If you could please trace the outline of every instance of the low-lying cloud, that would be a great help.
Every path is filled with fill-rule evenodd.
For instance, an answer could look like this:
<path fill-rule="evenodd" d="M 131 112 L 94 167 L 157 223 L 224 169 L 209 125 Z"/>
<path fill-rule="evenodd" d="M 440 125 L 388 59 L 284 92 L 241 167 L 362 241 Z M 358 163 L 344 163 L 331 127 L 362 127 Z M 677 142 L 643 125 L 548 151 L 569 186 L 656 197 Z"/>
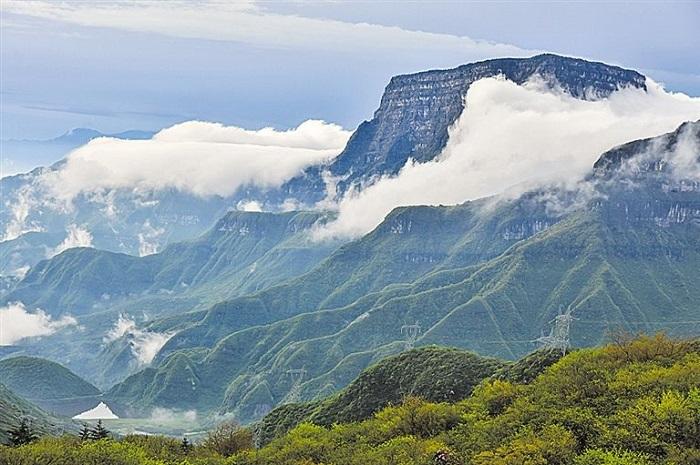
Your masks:
<path fill-rule="evenodd" d="M 252 187 L 264 190 L 278 187 L 310 166 L 330 160 L 341 152 L 351 133 L 336 125 L 317 120 L 309 120 L 287 131 L 268 128 L 249 130 L 210 122 L 192 121 L 178 124 L 161 131 L 148 140 L 127 140 L 104 137 L 93 140 L 69 154 L 64 162 L 55 169 L 46 169 L 14 192 L 8 192 L 4 203 L 8 213 L 1 241 L 14 239 L 25 233 L 44 229 L 38 214 L 43 210 L 69 214 L 73 211 L 77 197 L 103 206 L 100 210 L 108 221 L 117 222 L 120 214 L 116 204 L 117 193 L 127 192 L 133 196 L 136 208 L 153 206 L 158 201 L 148 200 L 138 203 L 141 198 L 148 199 L 153 192 L 172 189 L 202 197 L 231 195 L 242 188 Z M 147 255 L 158 250 L 163 232 L 151 225 L 145 225 L 139 237 L 140 255 Z M 87 245 L 87 235 L 82 233 L 80 245 Z"/>
<path fill-rule="evenodd" d="M 77 321 L 73 317 L 66 315 L 58 319 L 54 319 L 42 310 L 29 311 L 22 302 L 13 302 L 0 308 L 0 346 L 5 345 L 12 345 L 26 338 L 46 336 L 50 335 L 64 328 L 77 325 Z"/>
<path fill-rule="evenodd" d="M 228 196 L 244 186 L 255 186 L 264 189 L 278 187 L 307 167 L 333 158 L 342 150 L 350 134 L 339 126 L 315 120 L 310 120 L 289 131 L 279 131 L 269 128 L 253 131 L 211 123 L 195 121 L 179 124 L 161 131 L 149 140 L 127 140 L 103 137 L 96 139 L 70 153 L 64 166 L 55 171 L 45 173 L 41 180 L 53 197 L 68 205 L 79 193 L 100 192 L 118 189 L 132 189 L 138 191 L 155 191 L 165 189 L 175 189 L 201 196 L 219 195 Z"/>
<path fill-rule="evenodd" d="M 120 315 L 113 328 L 104 336 L 104 342 L 109 343 L 121 338 L 126 338 L 130 347 L 132 354 L 141 365 L 147 365 L 151 363 L 159 351 L 175 333 L 162 333 L 149 331 L 138 328 L 134 320 L 125 315 Z"/>
<path fill-rule="evenodd" d="M 700 99 L 667 92 L 653 81 L 647 81 L 648 92 L 630 88 L 613 93 L 609 98 L 595 101 L 578 100 L 564 93 L 553 93 L 535 81 L 522 86 L 500 78 L 487 78 L 472 84 L 466 96 L 466 108 L 449 132 L 449 139 L 443 152 L 435 160 L 420 164 L 409 161 L 396 176 L 383 178 L 368 188 L 348 192 L 337 204 L 339 214 L 337 220 L 316 231 L 317 238 L 359 236 L 375 228 L 394 207 L 409 205 L 450 205 L 507 191 L 514 194 L 538 186 L 563 183 L 571 187 L 588 172 L 601 153 L 617 145 L 636 139 L 654 136 L 676 129 L 683 121 L 700 119 Z"/>

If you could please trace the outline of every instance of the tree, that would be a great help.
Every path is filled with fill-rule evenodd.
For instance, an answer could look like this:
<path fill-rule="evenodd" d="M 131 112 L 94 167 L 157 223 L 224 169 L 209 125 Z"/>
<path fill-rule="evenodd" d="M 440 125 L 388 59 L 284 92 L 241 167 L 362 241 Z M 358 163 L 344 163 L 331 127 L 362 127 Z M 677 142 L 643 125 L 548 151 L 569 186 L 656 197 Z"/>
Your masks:
<path fill-rule="evenodd" d="M 91 430 L 90 435 L 90 439 L 94 440 L 98 440 L 105 439 L 109 437 L 110 433 L 102 424 L 102 420 L 98 420 L 96 426 Z"/>
<path fill-rule="evenodd" d="M 11 445 L 16 446 L 21 446 L 35 441 L 38 437 L 32 429 L 32 425 L 26 418 L 22 418 L 18 427 L 8 431 L 9 436 Z"/>
<path fill-rule="evenodd" d="M 226 422 L 221 424 L 215 429 L 209 433 L 204 443 L 204 447 L 214 451 L 225 457 L 228 457 L 240 451 L 253 448 L 253 435 L 251 430 L 242 428 L 237 422 Z"/>
<path fill-rule="evenodd" d="M 91 438 L 91 431 L 88 425 L 89 424 L 83 423 L 82 427 L 79 433 L 79 436 L 81 440 L 87 440 Z"/>
<path fill-rule="evenodd" d="M 193 447 L 192 443 L 185 437 L 184 436 L 180 446 L 181 450 L 184 454 L 188 454 L 192 451 Z"/>

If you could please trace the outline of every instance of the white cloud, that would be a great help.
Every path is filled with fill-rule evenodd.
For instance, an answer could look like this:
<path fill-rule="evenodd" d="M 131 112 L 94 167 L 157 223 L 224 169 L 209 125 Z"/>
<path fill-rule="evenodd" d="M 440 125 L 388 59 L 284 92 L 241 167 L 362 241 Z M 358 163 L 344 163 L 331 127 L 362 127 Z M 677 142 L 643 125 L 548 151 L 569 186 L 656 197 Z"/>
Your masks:
<path fill-rule="evenodd" d="M 150 223 L 150 220 L 146 220 L 143 225 L 142 230 L 138 235 L 139 245 L 139 256 L 145 256 L 154 254 L 158 252 L 160 245 L 160 238 L 165 232 L 164 228 L 153 227 Z"/>
<path fill-rule="evenodd" d="M 487 78 L 472 84 L 466 98 L 466 108 L 449 132 L 449 140 L 441 155 L 434 161 L 421 164 L 408 162 L 397 176 L 384 178 L 366 189 L 349 193 L 338 203 L 339 214 L 338 219 L 316 231 L 317 238 L 360 235 L 376 227 L 389 212 L 397 206 L 454 204 L 499 193 L 508 189 L 514 192 L 549 183 L 575 183 L 589 170 L 602 152 L 622 143 L 671 131 L 685 121 L 700 118 L 700 99 L 666 92 L 652 81 L 648 81 L 648 93 L 638 89 L 626 89 L 616 92 L 607 99 L 592 101 L 579 100 L 562 93 L 553 93 L 543 89 L 541 83 L 532 82 L 523 87 L 499 78 Z"/>
<path fill-rule="evenodd" d="M 468 37 L 408 30 L 397 27 L 277 14 L 261 9 L 253 2 L 230 2 L 210 1 L 173 3 L 155 2 L 79 2 L 19 1 L 5 0 L 2 8 L 8 12 L 87 26 L 112 28 L 130 31 L 147 32 L 177 37 L 237 42 L 266 47 L 334 51 L 338 52 L 393 53 L 400 51 L 413 54 L 442 53 L 449 51 L 465 60 L 495 56 L 521 56 L 529 53 L 513 45 L 474 40 Z"/>
<path fill-rule="evenodd" d="M 0 346 L 5 345 L 12 345 L 26 338 L 34 337 L 38 337 L 50 335 L 66 327 L 77 325 L 77 321 L 71 316 L 64 316 L 59 319 L 54 319 L 39 308 L 33 312 L 28 311 L 22 302 L 13 302 L 0 308 Z"/>
<path fill-rule="evenodd" d="M 161 333 L 143 330 L 138 328 L 134 320 L 124 315 L 120 315 L 113 328 L 104 336 L 104 342 L 109 343 L 126 336 L 132 353 L 140 365 L 147 365 L 151 363 L 159 351 L 175 333 Z"/>
<path fill-rule="evenodd" d="M 32 209 L 36 207 L 39 203 L 35 197 L 35 191 L 29 186 L 22 186 L 11 199 L 7 197 L 5 204 L 10 213 L 10 218 L 0 242 L 15 239 L 23 234 L 30 232 L 42 231 L 43 229 L 36 224 L 29 221 L 29 216 Z"/>
<path fill-rule="evenodd" d="M 160 407 L 155 407 L 151 412 L 150 419 L 161 423 L 170 423 L 178 421 L 183 421 L 193 422 L 197 420 L 197 410 L 191 410 L 181 411 Z"/>
<path fill-rule="evenodd" d="M 251 200 L 249 201 L 242 201 L 238 202 L 237 206 L 237 210 L 248 212 L 262 212 L 262 204 L 257 201 Z"/>
<path fill-rule="evenodd" d="M 229 196 L 242 187 L 251 185 L 263 188 L 277 187 L 309 166 L 325 161 L 337 155 L 343 148 L 350 134 L 339 126 L 319 121 L 310 120 L 289 131 L 279 131 L 269 128 L 253 131 L 206 122 L 191 122 L 179 124 L 159 132 L 151 140 L 124 140 L 109 138 L 97 138 L 68 155 L 66 163 L 59 170 L 43 173 L 40 182 L 48 192 L 48 196 L 68 206 L 77 195 L 83 193 L 99 193 L 116 189 L 131 189 L 137 191 L 149 191 L 172 188 L 202 196 L 215 195 Z"/>
<path fill-rule="evenodd" d="M 63 242 L 54 249 L 50 250 L 47 254 L 47 258 L 50 258 L 63 252 L 68 249 L 78 247 L 92 247 L 93 235 L 86 229 L 73 224 L 67 226 L 67 235 Z"/>

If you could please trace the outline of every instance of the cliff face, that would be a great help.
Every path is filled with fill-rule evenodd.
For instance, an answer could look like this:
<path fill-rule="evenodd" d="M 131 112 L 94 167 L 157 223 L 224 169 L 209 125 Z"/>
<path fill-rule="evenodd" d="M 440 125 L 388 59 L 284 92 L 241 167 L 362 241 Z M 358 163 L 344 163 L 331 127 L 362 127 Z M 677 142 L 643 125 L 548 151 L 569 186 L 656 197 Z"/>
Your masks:
<path fill-rule="evenodd" d="M 333 175 L 345 178 L 340 184 L 341 190 L 353 183 L 367 180 L 382 174 L 395 174 L 409 158 L 424 162 L 438 155 L 447 142 L 448 128 L 460 115 L 464 107 L 464 97 L 471 84 L 479 79 L 501 75 L 519 84 L 523 84 L 536 74 L 552 87 L 557 86 L 577 98 L 590 99 L 605 97 L 617 89 L 628 86 L 645 89 L 645 77 L 637 72 L 603 64 L 548 54 L 522 59 L 498 59 L 469 64 L 447 70 L 437 70 L 393 77 L 386 88 L 379 107 L 370 121 L 363 122 L 354 133 L 343 152 L 339 155 L 329 168 Z"/>

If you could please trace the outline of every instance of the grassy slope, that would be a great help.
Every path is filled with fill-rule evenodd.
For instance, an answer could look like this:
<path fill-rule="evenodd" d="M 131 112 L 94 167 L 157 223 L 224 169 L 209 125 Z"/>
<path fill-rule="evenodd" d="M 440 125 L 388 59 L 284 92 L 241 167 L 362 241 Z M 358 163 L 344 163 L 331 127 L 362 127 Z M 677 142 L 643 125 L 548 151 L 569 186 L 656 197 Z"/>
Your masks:
<path fill-rule="evenodd" d="M 304 421 L 329 426 L 334 423 L 345 423 L 367 419 L 383 407 L 400 404 L 406 396 L 415 396 L 434 402 L 454 402 L 467 397 L 475 385 L 500 370 L 507 368 L 511 364 L 495 359 L 487 358 L 465 351 L 434 346 L 429 346 L 411 350 L 385 359 L 362 372 L 353 382 L 336 394 L 322 400 L 299 404 L 287 404 L 272 410 L 260 423 L 260 439 L 264 443 Z"/>
<path fill-rule="evenodd" d="M 46 410 L 61 415 L 71 416 L 96 406 L 102 393 L 94 386 L 59 364 L 45 359 L 23 356 L 0 360 L 0 379 L 9 389 L 36 404 Z"/>
<path fill-rule="evenodd" d="M 7 431 L 16 427 L 21 419 L 24 418 L 31 420 L 34 429 L 41 434 L 55 434 L 65 431 L 74 431 L 77 429 L 76 425 L 72 424 L 67 420 L 62 420 L 51 415 L 11 391 L 4 385 L 0 383 L 0 444 L 6 443 L 8 439 Z"/>

